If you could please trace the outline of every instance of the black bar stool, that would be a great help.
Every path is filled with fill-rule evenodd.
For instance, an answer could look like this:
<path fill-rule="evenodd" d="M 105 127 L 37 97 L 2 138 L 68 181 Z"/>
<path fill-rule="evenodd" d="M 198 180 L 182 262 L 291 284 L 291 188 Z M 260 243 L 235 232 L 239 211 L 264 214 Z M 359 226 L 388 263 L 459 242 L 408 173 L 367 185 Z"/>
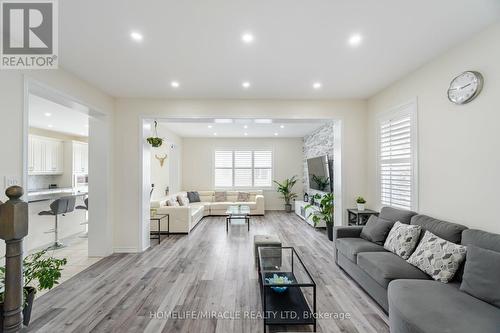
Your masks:
<path fill-rule="evenodd" d="M 88 198 L 87 196 L 84 200 L 84 207 L 83 205 L 79 205 L 74 208 L 80 210 L 84 210 L 88 211 Z M 79 237 L 82 238 L 88 238 L 88 232 Z M 82 223 L 79 224 L 81 225 L 88 225 L 88 221 L 87 219 Z"/>
<path fill-rule="evenodd" d="M 48 233 L 55 232 L 54 244 L 47 249 L 57 249 L 65 246 L 59 241 L 58 234 L 58 216 L 63 214 L 63 216 L 67 213 L 73 212 L 75 207 L 76 197 L 74 196 L 65 196 L 67 197 L 62 197 L 54 201 L 50 205 L 50 211 L 42 211 L 37 214 L 43 216 L 55 216 L 55 228 Z"/>

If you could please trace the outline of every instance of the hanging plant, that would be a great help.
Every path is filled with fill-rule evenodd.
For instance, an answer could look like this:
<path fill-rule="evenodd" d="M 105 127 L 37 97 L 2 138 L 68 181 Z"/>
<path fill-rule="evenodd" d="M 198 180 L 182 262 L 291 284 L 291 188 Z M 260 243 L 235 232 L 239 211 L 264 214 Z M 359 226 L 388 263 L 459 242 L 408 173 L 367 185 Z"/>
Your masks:
<path fill-rule="evenodd" d="M 158 137 L 157 129 L 157 125 L 158 125 L 157 121 L 154 121 L 155 131 L 155 136 L 149 137 L 148 136 L 147 141 L 152 147 L 156 148 L 160 147 L 163 143 L 163 138 Z"/>

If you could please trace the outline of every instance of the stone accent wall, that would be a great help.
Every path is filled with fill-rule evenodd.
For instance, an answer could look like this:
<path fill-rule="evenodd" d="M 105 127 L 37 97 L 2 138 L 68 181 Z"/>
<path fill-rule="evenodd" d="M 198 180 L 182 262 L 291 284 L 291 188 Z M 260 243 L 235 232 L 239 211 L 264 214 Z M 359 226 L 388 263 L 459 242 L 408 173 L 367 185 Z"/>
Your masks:
<path fill-rule="evenodd" d="M 333 160 L 334 138 L 334 122 L 332 121 L 327 123 L 313 132 L 305 136 L 303 140 L 303 150 L 304 160 L 303 181 L 304 191 L 310 194 L 316 192 L 309 189 L 309 182 L 307 168 L 307 159 L 324 155 L 328 155 L 328 160 Z"/>

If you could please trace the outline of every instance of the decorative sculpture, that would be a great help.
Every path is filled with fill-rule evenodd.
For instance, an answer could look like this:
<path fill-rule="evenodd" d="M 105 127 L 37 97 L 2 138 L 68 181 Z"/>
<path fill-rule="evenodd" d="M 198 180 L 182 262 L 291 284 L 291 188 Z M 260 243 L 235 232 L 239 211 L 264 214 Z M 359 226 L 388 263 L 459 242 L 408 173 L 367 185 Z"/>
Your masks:
<path fill-rule="evenodd" d="M 162 167 L 163 167 L 165 159 L 167 158 L 167 154 L 164 154 L 164 156 L 159 156 L 156 154 L 155 153 L 155 157 L 158 161 L 159 160 L 161 168 Z"/>

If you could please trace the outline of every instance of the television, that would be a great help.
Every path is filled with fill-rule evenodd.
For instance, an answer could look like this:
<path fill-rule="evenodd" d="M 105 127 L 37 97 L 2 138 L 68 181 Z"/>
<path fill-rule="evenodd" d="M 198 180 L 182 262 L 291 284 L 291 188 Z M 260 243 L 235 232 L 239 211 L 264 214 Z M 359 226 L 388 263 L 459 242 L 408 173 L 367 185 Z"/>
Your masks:
<path fill-rule="evenodd" d="M 307 159 L 307 163 L 309 183 L 309 187 L 314 190 L 324 192 L 332 192 L 331 177 L 328 155 L 321 156 Z"/>

